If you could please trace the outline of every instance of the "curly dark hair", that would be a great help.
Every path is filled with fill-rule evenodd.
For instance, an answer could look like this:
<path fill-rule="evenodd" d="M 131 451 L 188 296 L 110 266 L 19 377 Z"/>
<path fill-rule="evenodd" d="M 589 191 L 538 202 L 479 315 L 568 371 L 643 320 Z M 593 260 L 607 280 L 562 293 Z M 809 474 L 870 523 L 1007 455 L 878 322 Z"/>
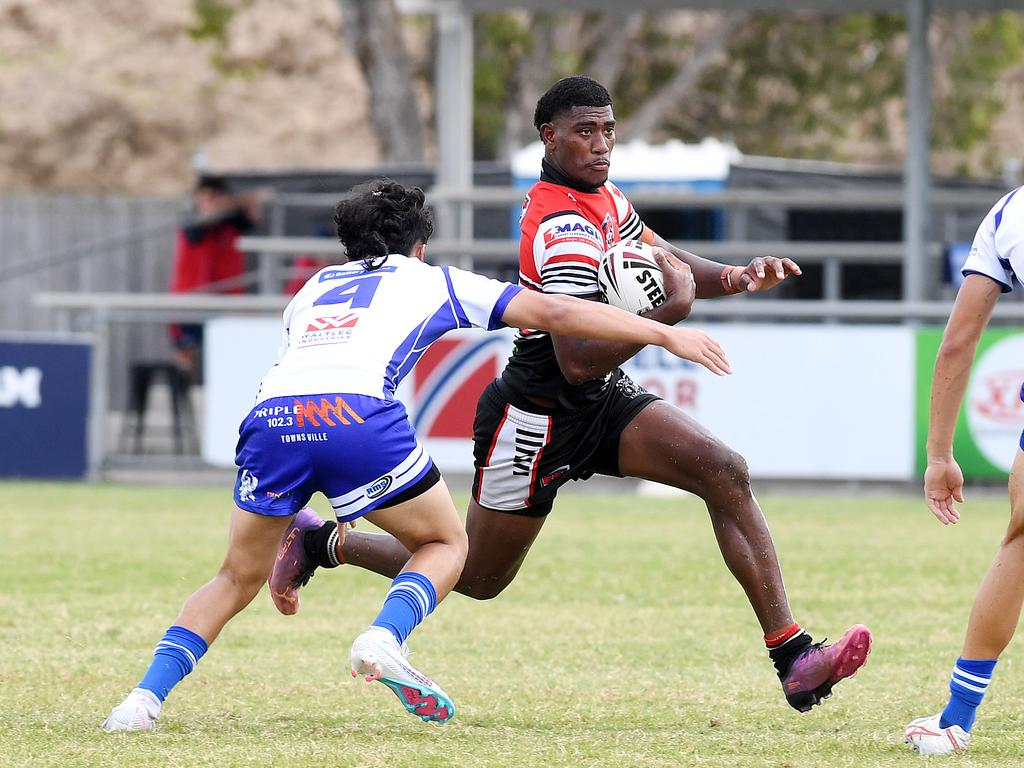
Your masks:
<path fill-rule="evenodd" d="M 349 261 L 362 261 L 367 270 L 379 267 L 389 253 L 409 255 L 416 242 L 427 242 L 433 233 L 433 216 L 431 211 L 424 207 L 425 197 L 423 190 L 417 187 L 405 187 L 389 178 L 378 178 L 356 186 L 336 206 L 334 215 L 337 237 L 345 247 Z"/>
<path fill-rule="evenodd" d="M 197 179 L 196 186 L 196 191 L 204 190 L 208 190 L 212 192 L 228 194 L 229 188 L 229 184 L 224 176 L 204 174 Z"/>
<path fill-rule="evenodd" d="M 543 124 L 552 122 L 555 118 L 577 106 L 598 107 L 611 106 L 612 99 L 605 87 L 595 80 L 582 75 L 574 75 L 557 80 L 537 101 L 534 118 L 534 124 L 538 131 Z"/>

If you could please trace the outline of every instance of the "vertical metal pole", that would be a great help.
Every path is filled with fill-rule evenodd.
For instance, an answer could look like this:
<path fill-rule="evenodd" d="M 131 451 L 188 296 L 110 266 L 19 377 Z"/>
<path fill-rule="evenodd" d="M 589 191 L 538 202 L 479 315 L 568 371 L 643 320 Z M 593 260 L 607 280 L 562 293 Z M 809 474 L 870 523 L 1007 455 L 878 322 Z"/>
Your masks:
<path fill-rule="evenodd" d="M 93 353 L 91 362 L 92 366 L 90 380 L 90 410 L 88 422 L 88 477 L 92 480 L 100 480 L 106 456 L 106 442 L 108 423 L 109 355 L 111 328 L 109 310 L 105 307 L 98 307 L 93 312 Z"/>
<path fill-rule="evenodd" d="M 263 294 L 276 294 L 279 290 L 280 281 L 276 278 L 280 276 L 279 264 L 281 263 L 274 253 L 266 252 L 260 252 L 257 256 L 259 260 L 257 269 L 258 279 L 258 293 Z M 270 226 L 270 236 L 279 237 L 284 235 L 285 210 L 279 201 L 272 198 L 266 203 L 270 208 L 269 222 Z"/>
<path fill-rule="evenodd" d="M 950 278 L 948 282 L 944 281 L 938 284 L 933 298 L 947 298 L 956 294 L 955 282 L 959 275 L 951 260 L 948 246 L 958 241 L 958 221 L 957 210 L 947 207 L 943 212 L 941 217 L 942 223 L 943 243 L 947 244 L 947 249 L 940 250 L 940 258 L 943 262 L 940 266 L 942 273 Z"/>
<path fill-rule="evenodd" d="M 823 298 L 827 301 L 837 301 L 841 299 L 841 271 L 842 267 L 840 259 L 833 257 L 827 257 L 823 264 Z"/>
<path fill-rule="evenodd" d="M 444 191 L 466 193 L 473 187 L 473 114 L 473 14 L 465 8 L 460 0 L 438 0 L 436 22 L 437 65 L 435 75 L 435 90 L 438 151 L 436 185 Z M 438 210 L 439 237 L 446 239 L 468 239 L 472 237 L 472 203 L 445 202 Z"/>
<path fill-rule="evenodd" d="M 727 224 L 726 228 L 728 240 L 739 241 L 745 241 L 749 239 L 749 229 L 750 209 L 745 206 L 736 206 L 731 208 L 727 207 L 722 209 L 726 218 Z"/>
<path fill-rule="evenodd" d="M 907 141 L 904 172 L 903 267 L 903 300 L 918 301 L 925 299 L 926 286 L 934 283 L 928 276 L 927 268 L 933 266 L 927 263 L 926 244 L 929 232 L 930 180 L 929 162 L 931 141 L 931 61 L 928 37 L 928 25 L 931 9 L 931 0 L 907 0 L 906 7 L 908 50 L 905 72 L 905 93 L 907 117 Z"/>

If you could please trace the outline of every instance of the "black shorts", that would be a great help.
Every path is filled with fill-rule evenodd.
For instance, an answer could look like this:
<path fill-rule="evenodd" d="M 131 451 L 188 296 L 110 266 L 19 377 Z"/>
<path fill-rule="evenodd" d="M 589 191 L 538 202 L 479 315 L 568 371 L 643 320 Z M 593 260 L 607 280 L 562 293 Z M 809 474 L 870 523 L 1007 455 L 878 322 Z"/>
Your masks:
<path fill-rule="evenodd" d="M 621 433 L 641 410 L 659 398 L 647 392 L 620 371 L 616 372 L 603 400 L 583 409 L 565 412 L 543 409 L 518 396 L 499 380 L 492 382 L 484 391 L 478 403 L 474 427 L 474 466 L 473 499 L 484 508 L 540 518 L 550 512 L 559 487 L 570 480 L 586 479 L 595 474 L 620 476 L 618 454 Z"/>

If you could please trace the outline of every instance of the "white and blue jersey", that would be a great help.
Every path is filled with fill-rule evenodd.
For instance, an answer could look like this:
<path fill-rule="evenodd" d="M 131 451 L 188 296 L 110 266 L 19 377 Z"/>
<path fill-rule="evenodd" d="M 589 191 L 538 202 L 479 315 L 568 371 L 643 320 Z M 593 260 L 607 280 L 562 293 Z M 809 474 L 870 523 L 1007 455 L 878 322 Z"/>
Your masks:
<path fill-rule="evenodd" d="M 976 233 L 970 253 L 963 266 L 962 273 L 965 277 L 972 274 L 984 275 L 999 284 L 1003 293 L 1011 292 L 1018 285 L 1024 284 L 1024 211 L 1024 187 L 1019 187 L 1005 195 L 996 203 L 983 220 Z M 1024 431 L 1018 443 L 1024 450 Z M 1020 391 L 1020 398 L 1024 402 L 1024 385 Z"/>
<path fill-rule="evenodd" d="M 325 268 L 312 277 L 294 297 L 284 312 L 284 337 L 277 361 L 262 381 L 256 405 L 241 424 L 236 459 L 239 471 L 235 489 L 235 503 L 251 512 L 270 515 L 293 515 L 318 490 L 329 498 L 339 520 L 351 520 L 397 499 L 434 469 L 431 460 L 417 440 L 403 405 L 394 397 L 396 388 L 429 346 L 449 330 L 474 326 L 492 330 L 503 327 L 502 313 L 521 288 L 454 268 L 429 266 L 414 258 L 393 254 L 377 269 L 367 270 L 359 262 Z"/>
<path fill-rule="evenodd" d="M 986 276 L 998 283 L 1004 293 L 1014 290 L 1014 279 L 1020 285 L 1024 274 L 1024 194 L 1019 187 L 1002 197 L 988 213 L 977 230 L 970 253 L 962 269 L 963 275 L 978 274 Z"/>

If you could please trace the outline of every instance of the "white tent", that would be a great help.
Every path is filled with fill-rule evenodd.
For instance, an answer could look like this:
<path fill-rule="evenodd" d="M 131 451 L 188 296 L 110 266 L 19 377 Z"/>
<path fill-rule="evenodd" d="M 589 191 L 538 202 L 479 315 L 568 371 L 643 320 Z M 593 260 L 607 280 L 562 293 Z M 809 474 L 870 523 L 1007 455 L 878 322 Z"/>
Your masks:
<path fill-rule="evenodd" d="M 611 178 L 617 184 L 637 182 L 656 184 L 677 184 L 688 183 L 694 186 L 706 184 L 708 188 L 721 188 L 728 178 L 730 165 L 740 160 L 742 155 L 735 145 L 712 138 L 706 138 L 698 143 L 690 145 L 676 139 L 657 145 L 640 141 L 618 142 L 615 147 Z M 513 183 L 520 187 L 524 181 L 530 184 L 537 180 L 544 151 L 542 142 L 537 141 L 514 153 L 511 160 Z"/>

